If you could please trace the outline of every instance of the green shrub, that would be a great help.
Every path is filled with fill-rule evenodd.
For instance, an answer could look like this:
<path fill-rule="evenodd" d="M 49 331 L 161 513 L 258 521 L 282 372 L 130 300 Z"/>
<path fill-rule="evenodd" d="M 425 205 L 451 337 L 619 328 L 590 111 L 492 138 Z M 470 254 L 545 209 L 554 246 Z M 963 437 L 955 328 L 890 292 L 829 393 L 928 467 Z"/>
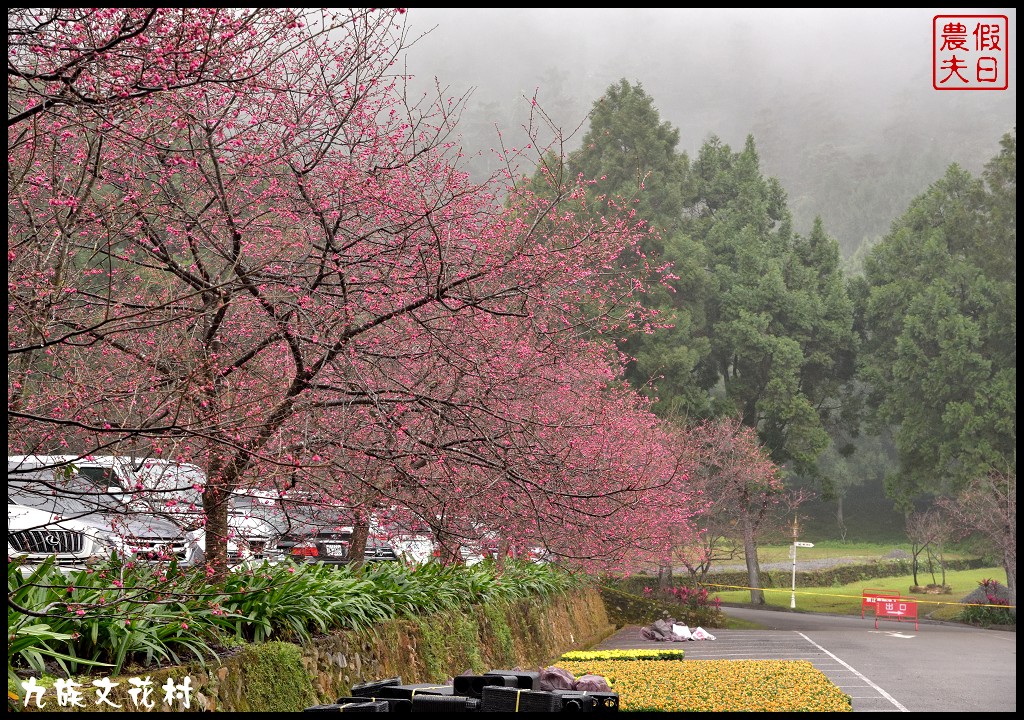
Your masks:
<path fill-rule="evenodd" d="M 113 561 L 66 575 L 50 561 L 24 576 L 17 563 L 8 562 L 9 622 L 8 666 L 42 672 L 48 661 L 54 661 L 67 676 L 101 662 L 115 675 L 129 665 L 144 667 L 216 659 L 215 648 L 242 641 L 263 642 L 274 639 L 305 643 L 315 634 L 335 630 L 364 630 L 391 619 L 466 610 L 469 606 L 547 596 L 579 586 L 581 580 L 551 565 L 509 561 L 500 569 L 491 561 L 468 567 L 430 563 L 410 569 L 399 563 L 381 563 L 357 569 L 310 564 L 265 564 L 232 573 L 223 583 L 210 585 L 201 569 L 179 569 L 175 564 L 152 566 Z M 455 629 L 466 637 L 479 633 L 475 624 Z M 475 669 L 484 665 L 480 655 L 465 658 Z M 44 618 L 21 612 L 19 608 L 45 613 Z M 512 646 L 511 636 L 506 628 L 503 645 Z"/>
<path fill-rule="evenodd" d="M 222 593 L 216 600 L 223 612 L 214 622 L 244 640 L 261 642 L 274 637 L 301 642 L 307 642 L 313 632 L 325 632 L 332 628 L 364 629 L 394 616 L 394 611 L 387 600 L 374 590 L 373 583 L 345 565 L 335 568 L 317 564 L 297 566 L 285 563 L 273 565 L 266 564 L 231 575 L 219 589 Z"/>
<path fill-rule="evenodd" d="M 240 663 L 245 700 L 249 708 L 239 708 L 254 712 L 292 712 L 296 709 L 317 704 L 317 698 L 310 675 L 303 666 L 300 647 L 286 642 L 271 642 L 247 646 L 244 661 Z"/>
<path fill-rule="evenodd" d="M 1015 608 L 1010 608 L 1008 597 L 1004 587 L 996 580 L 991 578 L 985 578 L 979 582 L 979 587 L 964 600 L 971 601 L 976 596 L 984 596 L 984 601 L 979 597 L 977 602 L 971 602 L 964 607 L 955 618 L 959 621 L 983 627 L 989 627 L 993 625 L 1015 625 Z"/>
<path fill-rule="evenodd" d="M 201 661 L 215 656 L 210 644 L 219 636 L 201 604 L 178 599 L 189 595 L 197 588 L 174 563 L 158 568 L 135 566 L 114 561 L 65 574 L 49 559 L 28 574 L 23 574 L 19 563 L 8 562 L 9 627 L 16 639 L 8 644 L 8 668 L 28 668 L 42 673 L 44 660 L 52 659 L 67 676 L 101 664 L 109 667 L 110 674 L 119 674 L 130 662 L 142 665 L 178 664 L 191 656 Z M 45 613 L 45 618 L 24 614 L 18 608 Z"/>
<path fill-rule="evenodd" d="M 1016 621 L 1015 611 L 1007 606 L 993 605 L 969 605 L 962 609 L 957 615 L 955 619 L 960 622 L 976 625 L 985 628 L 995 625 L 1015 625 Z"/>

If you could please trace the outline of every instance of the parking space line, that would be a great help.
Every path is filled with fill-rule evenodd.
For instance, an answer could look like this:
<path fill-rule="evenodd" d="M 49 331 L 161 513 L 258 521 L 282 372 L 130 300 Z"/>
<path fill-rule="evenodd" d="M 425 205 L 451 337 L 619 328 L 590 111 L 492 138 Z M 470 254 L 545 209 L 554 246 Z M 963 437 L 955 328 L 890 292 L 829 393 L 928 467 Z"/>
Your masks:
<path fill-rule="evenodd" d="M 880 687 L 836 656 L 818 644 L 802 633 L 798 632 L 800 636 L 848 670 L 887 700 L 901 712 L 909 712 L 909 710 Z"/>
<path fill-rule="evenodd" d="M 684 649 L 687 660 L 695 662 L 710 660 L 777 660 L 809 662 L 835 685 L 850 697 L 855 706 L 854 711 L 861 712 L 910 711 L 880 687 L 840 658 L 812 640 L 804 632 L 790 630 L 756 631 L 721 629 L 716 634 L 717 640 L 707 642 L 668 643 L 671 647 Z M 639 648 L 665 648 L 666 643 L 641 638 L 638 627 L 622 630 L 599 644 L 596 649 Z"/>

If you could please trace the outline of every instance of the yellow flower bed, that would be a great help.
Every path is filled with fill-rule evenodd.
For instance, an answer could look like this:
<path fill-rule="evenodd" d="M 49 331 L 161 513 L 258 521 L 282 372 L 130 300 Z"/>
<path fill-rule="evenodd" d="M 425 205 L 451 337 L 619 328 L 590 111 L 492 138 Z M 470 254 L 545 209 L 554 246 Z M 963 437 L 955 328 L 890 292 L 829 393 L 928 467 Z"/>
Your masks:
<path fill-rule="evenodd" d="M 619 693 L 620 711 L 687 711 L 720 712 L 746 711 L 771 712 L 803 711 L 852 712 L 851 699 L 830 681 L 825 674 L 806 661 L 752 660 L 733 661 L 717 660 L 660 661 L 644 660 L 626 661 L 616 660 L 559 660 L 558 665 L 577 676 L 595 674 L 605 677 L 613 692 Z"/>
<path fill-rule="evenodd" d="M 614 650 L 590 651 L 572 651 L 565 653 L 560 657 L 560 661 L 624 660 L 683 660 L 685 651 L 681 649 L 668 650 L 634 649 L 630 650 L 622 649 Z"/>

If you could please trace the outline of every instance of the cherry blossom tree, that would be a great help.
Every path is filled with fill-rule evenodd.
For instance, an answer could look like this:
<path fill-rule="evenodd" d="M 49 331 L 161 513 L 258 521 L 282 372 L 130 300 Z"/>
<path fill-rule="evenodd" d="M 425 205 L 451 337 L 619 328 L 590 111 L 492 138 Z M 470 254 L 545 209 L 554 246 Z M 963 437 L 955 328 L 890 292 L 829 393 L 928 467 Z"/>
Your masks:
<path fill-rule="evenodd" d="M 363 517 L 393 505 L 429 524 L 450 552 L 487 529 L 517 544 L 541 545 L 576 564 L 623 561 L 663 551 L 666 536 L 689 528 L 688 502 L 663 517 L 651 513 L 650 494 L 672 485 L 685 494 L 686 454 L 672 447 L 643 402 L 623 386 L 608 337 L 619 328 L 650 329 L 652 320 L 634 299 L 645 288 L 624 274 L 617 258 L 644 238 L 644 224 L 608 203 L 594 208 L 581 182 L 537 195 L 514 183 L 517 150 L 505 153 L 507 186 L 475 186 L 451 162 L 458 101 L 410 102 L 396 68 L 407 42 L 400 10 L 355 11 L 184 9 L 59 10 L 9 13 L 9 451 L 127 454 L 186 460 L 203 466 L 207 556 L 215 574 L 226 572 L 227 498 L 240 487 L 316 487 Z"/>
<path fill-rule="evenodd" d="M 702 533 L 698 541 L 683 550 L 684 562 L 693 574 L 705 572 L 715 560 L 731 558 L 738 546 L 742 548 L 746 563 L 752 603 L 764 604 L 757 550 L 759 539 L 780 529 L 784 519 L 780 510 L 795 510 L 801 501 L 800 497 L 787 496 L 782 485 L 779 468 L 772 462 L 753 428 L 743 425 L 737 418 L 725 418 L 699 424 L 689 430 L 689 441 L 701 456 L 689 490 L 710 505 L 701 519 Z"/>
<path fill-rule="evenodd" d="M 297 11 L 264 9 L 233 11 L 217 8 L 13 8 L 8 11 L 9 90 L 18 100 L 9 110 L 8 127 L 25 127 L 37 116 L 71 107 L 92 108 L 100 117 L 131 101 L 180 89 L 209 84 L 222 86 L 253 79 L 273 68 L 274 61 L 305 41 L 303 34 L 285 35 L 280 32 L 297 26 L 305 21 Z M 319 31 L 329 31 L 333 25 L 320 24 Z"/>
<path fill-rule="evenodd" d="M 1006 573 L 1006 585 L 1009 596 L 1009 605 L 1016 606 L 1016 471 L 1002 470 L 992 470 L 989 474 L 973 479 L 955 498 L 943 498 L 938 501 L 939 506 L 949 513 L 956 528 L 965 533 L 970 533 L 980 537 L 999 558 Z"/>

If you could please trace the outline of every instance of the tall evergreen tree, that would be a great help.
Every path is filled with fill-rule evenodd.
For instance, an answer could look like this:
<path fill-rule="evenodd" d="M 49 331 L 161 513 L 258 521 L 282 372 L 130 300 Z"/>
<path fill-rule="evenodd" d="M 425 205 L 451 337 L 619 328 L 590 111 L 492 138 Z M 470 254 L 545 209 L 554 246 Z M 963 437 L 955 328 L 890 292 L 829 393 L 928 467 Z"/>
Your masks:
<path fill-rule="evenodd" d="M 890 233 L 874 248 L 864 263 L 869 291 L 866 314 L 867 340 L 863 375 L 873 390 L 868 399 L 876 422 L 895 425 L 900 464 L 888 479 L 889 494 L 905 503 L 920 495 L 952 493 L 969 481 L 992 473 L 1015 474 L 1016 348 L 1015 321 L 1015 133 L 1004 136 L 1001 153 L 988 163 L 983 181 L 954 164 L 894 222 Z"/>
<path fill-rule="evenodd" d="M 653 231 L 640 250 L 653 265 L 671 264 L 675 279 L 644 297 L 646 307 L 657 309 L 673 328 L 652 334 L 637 333 L 624 337 L 619 348 L 631 358 L 626 379 L 658 398 L 654 409 L 664 417 L 696 418 L 721 415 L 740 415 L 744 424 L 756 429 L 775 462 L 809 467 L 828 443 L 827 429 L 836 414 L 839 389 L 854 373 L 853 308 L 842 277 L 837 243 L 827 235 L 820 220 L 806 237 L 793 233 L 785 192 L 775 179 L 763 177 L 753 137 L 749 137 L 739 153 L 712 136 L 693 160 L 678 150 L 679 131 L 661 119 L 652 98 L 638 85 L 622 79 L 594 104 L 590 126 L 580 149 L 565 161 L 568 176 L 593 179 L 592 193 L 611 202 L 627 202 Z"/>
<path fill-rule="evenodd" d="M 668 121 L 662 121 L 652 99 L 639 84 L 632 86 L 624 79 L 612 87 L 593 105 L 588 132 L 583 138 L 582 149 L 571 156 L 568 164 L 573 174 L 581 174 L 586 178 L 598 180 L 597 191 L 621 196 L 629 199 L 640 218 L 647 220 L 666 236 L 678 229 L 687 200 L 688 160 L 686 155 L 675 152 L 681 135 Z M 656 243 L 646 249 L 660 253 L 664 246 Z"/>
<path fill-rule="evenodd" d="M 681 135 L 666 121 L 662 121 L 653 101 L 640 84 L 632 85 L 623 79 L 594 104 L 582 148 L 567 159 L 567 168 L 572 177 L 580 176 L 594 180 L 593 193 L 610 199 L 621 198 L 652 230 L 639 252 L 647 257 L 622 258 L 628 265 L 644 258 L 656 265 L 672 264 L 674 277 L 652 289 L 644 298 L 644 305 L 658 310 L 663 321 L 671 326 L 653 335 L 639 331 L 623 336 L 619 349 L 630 358 L 626 378 L 632 385 L 656 399 L 655 410 L 663 416 L 703 417 L 708 415 L 708 395 L 695 372 L 711 347 L 701 331 L 704 321 L 702 313 L 707 284 L 702 247 L 680 230 L 687 207 L 693 204 L 693 179 L 687 155 L 676 150 Z"/>
<path fill-rule="evenodd" d="M 806 238 L 793 233 L 785 193 L 777 181 L 763 176 L 752 136 L 738 153 L 715 137 L 707 141 L 692 164 L 686 154 L 677 152 L 679 132 L 661 119 L 650 95 L 623 79 L 595 103 L 582 147 L 561 165 L 549 158 L 536 179 L 549 179 L 553 168 L 592 181 L 590 193 L 611 205 L 628 202 L 638 217 L 650 224 L 651 233 L 634 256 L 620 258 L 626 264 L 671 264 L 675 278 L 643 297 L 644 305 L 659 312 L 673 327 L 650 334 L 638 332 L 623 337 L 618 348 L 631 358 L 626 379 L 656 397 L 655 412 L 686 422 L 709 416 L 732 416 L 754 431 L 776 465 L 790 463 L 798 470 L 810 468 L 829 443 L 828 424 L 838 415 L 836 402 L 842 387 L 854 374 L 853 306 L 841 275 L 837 242 L 827 235 L 820 220 Z M 747 553 L 751 587 L 760 586 L 756 552 Z"/>
<path fill-rule="evenodd" d="M 853 377 L 856 345 L 853 330 L 853 307 L 842 277 L 837 243 L 827 235 L 819 219 L 806 237 L 792 232 L 785 194 L 776 180 L 763 178 L 753 138 L 749 136 L 742 151 L 735 153 L 715 137 L 706 142 L 693 166 L 697 179 L 697 197 L 686 216 L 683 227 L 706 251 L 711 288 L 706 301 L 704 331 L 712 346 L 704 367 L 705 388 L 722 393 L 746 425 L 756 428 L 776 463 L 793 463 L 798 470 L 808 470 L 829 441 L 828 426 L 838 418 L 841 387 Z"/>

